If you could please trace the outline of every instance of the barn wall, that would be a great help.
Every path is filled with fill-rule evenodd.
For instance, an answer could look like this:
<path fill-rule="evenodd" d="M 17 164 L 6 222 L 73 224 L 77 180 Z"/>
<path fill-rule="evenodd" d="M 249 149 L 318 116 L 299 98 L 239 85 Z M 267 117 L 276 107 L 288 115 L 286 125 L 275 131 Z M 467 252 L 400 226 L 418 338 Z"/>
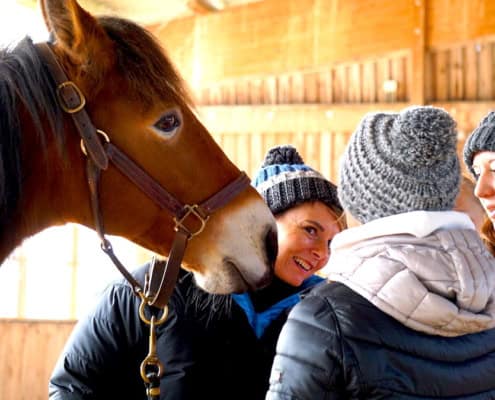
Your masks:
<path fill-rule="evenodd" d="M 294 143 L 307 163 L 322 171 L 328 177 L 336 181 L 339 158 L 355 126 L 368 110 L 398 110 L 410 104 L 433 104 L 446 108 L 458 121 L 460 150 L 466 136 L 488 110 L 495 109 L 495 2 L 486 0 L 266 0 L 220 13 L 181 19 L 151 28 L 162 42 L 198 99 L 200 116 L 229 157 L 242 169 L 253 175 L 267 149 L 275 144 Z M 46 399 L 48 378 L 65 341 L 73 326 L 73 322 L 0 320 L 0 400 Z"/>
<path fill-rule="evenodd" d="M 276 0 L 266 0 L 259 3 L 239 7 L 217 14 L 210 14 L 180 19 L 152 28 L 179 67 L 184 76 L 192 84 L 206 85 L 226 79 L 252 75 L 265 75 L 326 67 L 332 64 L 353 62 L 365 58 L 382 56 L 399 51 L 414 49 L 423 36 L 425 49 L 471 41 L 495 34 L 495 3 L 489 0 L 288 0 L 283 2 Z"/>
<path fill-rule="evenodd" d="M 269 145 L 291 142 L 297 144 L 306 160 L 332 179 L 336 179 L 338 159 L 350 134 L 365 112 L 380 110 L 396 110 L 412 104 L 431 104 L 445 107 L 458 120 L 460 145 L 484 114 L 495 107 L 495 2 L 488 0 L 289 0 L 285 2 L 267 0 L 248 6 L 238 7 L 219 14 L 210 14 L 181 19 L 152 29 L 168 51 L 195 93 L 205 123 L 231 158 L 242 168 L 253 174 Z"/>
<path fill-rule="evenodd" d="M 179 19 L 153 29 L 180 68 L 187 80 L 193 83 L 207 84 L 225 79 L 248 75 L 269 74 L 326 66 L 333 63 L 346 62 L 364 57 L 380 55 L 411 47 L 416 35 L 414 29 L 417 24 L 414 12 L 416 6 L 413 0 L 361 0 L 357 1 L 289 0 L 285 1 L 267 0 L 262 2 L 234 8 L 221 13 Z"/>
<path fill-rule="evenodd" d="M 60 352 L 74 325 L 74 321 L 40 321 L 0 319 L 0 400 L 46 400 L 48 396 L 48 380 Z"/>

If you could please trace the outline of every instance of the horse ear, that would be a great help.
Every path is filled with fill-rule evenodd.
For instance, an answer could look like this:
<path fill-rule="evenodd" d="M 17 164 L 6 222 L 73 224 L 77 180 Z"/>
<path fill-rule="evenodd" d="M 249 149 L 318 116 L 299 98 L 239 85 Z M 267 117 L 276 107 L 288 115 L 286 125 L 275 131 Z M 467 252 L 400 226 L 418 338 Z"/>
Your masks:
<path fill-rule="evenodd" d="M 56 44 L 59 46 L 68 54 L 75 64 L 83 67 L 89 63 L 89 59 L 93 61 L 98 60 L 99 67 L 102 68 L 104 62 L 109 63 L 111 59 L 110 55 L 112 50 L 112 42 L 105 31 L 94 17 L 80 6 L 76 0 L 40 0 L 41 9 L 44 20 L 48 30 L 54 36 Z"/>

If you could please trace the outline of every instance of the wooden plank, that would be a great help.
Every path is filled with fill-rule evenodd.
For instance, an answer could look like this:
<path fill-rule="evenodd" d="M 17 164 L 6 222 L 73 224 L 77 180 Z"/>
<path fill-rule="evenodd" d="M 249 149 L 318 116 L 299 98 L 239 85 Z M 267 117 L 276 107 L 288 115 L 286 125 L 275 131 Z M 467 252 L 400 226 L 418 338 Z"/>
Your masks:
<path fill-rule="evenodd" d="M 304 74 L 303 78 L 304 80 L 304 103 L 316 103 L 319 101 L 318 84 L 318 72 L 309 72 Z"/>
<path fill-rule="evenodd" d="M 352 103 L 358 103 L 362 102 L 362 64 L 355 62 L 357 63 L 351 64 L 348 68 L 348 90 L 349 96 L 348 101 Z"/>
<path fill-rule="evenodd" d="M 458 46 L 452 49 L 451 53 L 452 59 L 451 85 L 451 100 L 455 100 L 459 101 L 464 100 L 466 91 L 465 86 L 465 78 L 466 73 L 464 51 L 464 46 Z"/>
<path fill-rule="evenodd" d="M 302 72 L 296 72 L 290 75 L 290 86 L 289 103 L 295 104 L 299 104 L 303 103 L 304 99 L 304 80 Z"/>
<path fill-rule="evenodd" d="M 249 82 L 245 79 L 241 79 L 236 81 L 235 86 L 235 94 L 236 100 L 235 104 L 241 105 L 248 104 L 249 100 Z"/>
<path fill-rule="evenodd" d="M 406 90 L 407 83 L 406 76 L 407 76 L 406 72 L 405 57 L 402 55 L 394 57 L 390 59 L 391 66 L 391 74 L 392 80 L 395 80 L 397 89 L 395 93 L 394 101 L 405 101 L 407 97 L 407 88 Z"/>
<path fill-rule="evenodd" d="M 332 161 L 334 156 L 333 151 L 334 151 L 333 140 L 333 133 L 329 131 L 325 130 L 320 133 L 319 160 L 319 164 L 318 169 L 322 174 L 336 184 L 337 180 L 336 171 L 334 170 Z"/>
<path fill-rule="evenodd" d="M 249 100 L 249 104 L 257 105 L 262 104 L 263 104 L 262 97 L 262 83 L 260 79 L 256 78 L 251 78 L 253 79 L 250 79 L 248 84 L 249 96 L 248 95 Z"/>
<path fill-rule="evenodd" d="M 74 325 L 74 321 L 38 321 L 16 320 L 0 320 L 1 343 L 0 352 L 0 399 L 33 400 L 46 400 L 48 396 L 48 381 L 57 359 Z"/>
<path fill-rule="evenodd" d="M 221 86 L 222 100 L 222 104 L 234 105 L 236 102 L 235 82 L 231 81 L 226 81 L 228 82 L 223 82 Z"/>
<path fill-rule="evenodd" d="M 332 84 L 332 76 L 333 76 L 331 68 L 325 68 L 320 72 L 318 74 L 318 95 L 320 103 L 332 103 L 334 100 L 334 94 Z"/>
<path fill-rule="evenodd" d="M 232 133 L 251 132 L 256 135 L 262 132 L 285 132 L 335 130 L 353 130 L 363 115 L 367 112 L 386 109 L 391 110 L 399 110 L 409 103 L 370 103 L 368 104 L 359 104 L 347 105 L 332 104 L 330 111 L 328 104 L 307 105 L 303 104 L 291 105 L 280 105 L 275 108 L 271 105 L 257 106 L 250 105 L 229 107 L 215 106 L 197 107 L 203 116 L 215 113 L 215 119 L 205 119 L 205 126 L 212 132 L 227 132 Z M 332 119 L 327 117 L 333 114 Z M 271 119 L 267 118 L 272 113 Z"/>
<path fill-rule="evenodd" d="M 278 75 L 277 96 L 277 103 L 280 104 L 288 104 L 290 101 L 290 77 L 287 75 L 280 75 L 279 77 Z"/>
<path fill-rule="evenodd" d="M 425 56 L 425 71 L 424 78 L 425 76 L 424 88 L 425 104 L 430 104 L 434 99 L 434 95 L 436 83 L 435 78 L 436 78 L 435 73 L 433 66 L 435 65 L 435 52 L 429 51 Z"/>
<path fill-rule="evenodd" d="M 215 105 L 220 105 L 221 103 L 221 91 L 219 87 L 219 85 L 212 85 L 210 88 L 210 104 Z"/>
<path fill-rule="evenodd" d="M 363 63 L 363 70 L 362 93 L 362 101 L 366 103 L 372 103 L 377 101 L 377 95 L 376 88 L 377 90 L 376 61 L 374 60 L 372 61 L 368 61 Z"/>
<path fill-rule="evenodd" d="M 205 87 L 204 87 L 197 91 L 197 101 L 199 105 L 210 105 L 210 92 L 209 88 Z"/>
<path fill-rule="evenodd" d="M 489 100 L 493 98 L 494 83 L 493 74 L 494 67 L 493 50 L 493 44 L 488 42 L 489 43 L 483 43 L 479 56 L 479 84 L 478 91 L 480 100 Z"/>
<path fill-rule="evenodd" d="M 479 75 L 479 51 L 480 49 L 479 44 L 471 43 L 466 45 L 464 49 L 465 64 L 464 71 L 465 100 L 474 100 L 478 99 L 478 91 L 479 83 L 478 85 Z"/>
<path fill-rule="evenodd" d="M 332 90 L 334 97 L 334 103 L 343 103 L 347 101 L 346 75 L 346 65 L 338 65 L 333 69 Z"/>
<path fill-rule="evenodd" d="M 347 145 L 348 139 L 348 135 L 349 137 L 348 131 L 336 131 L 334 135 L 334 150 L 332 156 L 333 170 L 338 172 L 339 170 L 340 158 L 344 151 Z"/>
<path fill-rule="evenodd" d="M 237 151 L 236 154 L 235 163 L 237 167 L 243 171 L 248 171 L 251 166 L 250 161 L 252 156 L 251 142 L 249 137 L 249 133 L 245 133 L 240 135 L 232 135 L 236 140 Z"/>
<path fill-rule="evenodd" d="M 438 50 L 436 53 L 434 69 L 435 71 L 435 88 L 434 97 L 435 101 L 446 101 L 448 98 L 448 91 L 449 83 L 448 79 L 449 61 L 449 50 Z"/>
<path fill-rule="evenodd" d="M 388 58 L 384 57 L 377 61 L 377 94 L 378 102 L 387 102 L 387 95 L 383 89 L 384 82 L 391 79 L 390 62 Z"/>
<path fill-rule="evenodd" d="M 401 100 L 409 96 L 409 100 L 414 104 L 425 104 L 425 63 L 426 41 L 427 26 L 426 21 L 426 11 L 427 1 L 415 1 L 412 12 L 413 29 L 414 37 L 410 45 L 411 53 L 411 71 L 409 83 L 410 91 L 410 96 L 405 91 L 403 97 L 397 97 Z"/>
<path fill-rule="evenodd" d="M 264 159 L 265 153 L 263 149 L 263 134 L 259 132 L 253 132 L 249 134 L 250 148 L 254 150 L 251 152 L 250 163 L 249 168 L 246 169 L 247 173 L 253 178 L 257 170 L 261 167 L 263 159 Z"/>
<path fill-rule="evenodd" d="M 277 80 L 275 76 L 270 76 L 263 79 L 263 94 L 264 104 L 276 104 L 277 98 Z"/>

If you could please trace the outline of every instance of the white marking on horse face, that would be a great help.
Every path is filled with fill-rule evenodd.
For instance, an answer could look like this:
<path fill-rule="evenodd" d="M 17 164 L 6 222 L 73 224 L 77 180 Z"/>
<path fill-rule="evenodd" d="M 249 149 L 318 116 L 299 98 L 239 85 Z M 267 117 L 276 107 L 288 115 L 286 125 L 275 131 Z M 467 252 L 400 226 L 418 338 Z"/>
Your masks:
<path fill-rule="evenodd" d="M 214 293 L 223 293 L 240 292 L 259 287 L 268 283 L 271 278 L 273 269 L 268 258 L 266 246 L 266 236 L 270 230 L 276 232 L 275 219 L 261 198 L 252 196 L 244 207 L 226 206 L 224 212 L 215 215 L 216 220 L 214 227 L 208 233 L 208 237 L 195 243 L 196 238 L 190 242 L 194 253 L 195 263 L 205 266 L 195 273 L 195 278 L 198 285 L 207 291 Z"/>

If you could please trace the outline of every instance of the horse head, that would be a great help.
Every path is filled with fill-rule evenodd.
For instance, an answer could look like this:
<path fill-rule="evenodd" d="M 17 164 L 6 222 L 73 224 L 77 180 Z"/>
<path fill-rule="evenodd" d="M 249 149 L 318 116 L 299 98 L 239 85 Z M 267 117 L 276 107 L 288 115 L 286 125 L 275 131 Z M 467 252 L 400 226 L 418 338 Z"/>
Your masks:
<path fill-rule="evenodd" d="M 103 144 L 107 142 L 117 148 L 184 205 L 199 205 L 236 179 L 241 172 L 226 156 L 196 116 L 193 104 L 183 81 L 164 51 L 150 33 L 131 21 L 113 17 L 95 17 L 79 6 L 76 0 L 42 0 L 41 5 L 44 19 L 51 34 L 50 47 L 66 75 L 85 100 L 85 109 Z M 29 89 L 21 99 L 18 113 L 21 133 L 21 186 L 18 202 L 9 220 L 10 231 L 1 235 L 3 257 L 24 238 L 50 226 L 74 222 L 93 228 L 95 223 L 87 186 L 86 156 L 81 150 L 81 138 L 71 117 L 57 109 L 59 101 L 56 89 L 47 89 L 50 100 L 44 95 L 44 106 Z M 194 272 L 199 285 L 210 292 L 225 293 L 259 287 L 270 279 L 276 246 L 274 217 L 256 190 L 249 185 L 209 217 L 200 233 L 191 238 L 183 258 L 183 267 Z M 168 256 L 175 232 L 173 215 L 154 201 L 110 162 L 102 167 L 98 187 L 98 196 L 105 233 L 124 237 L 160 255 Z M 49 109 L 48 103 L 53 103 L 53 110 Z"/>

